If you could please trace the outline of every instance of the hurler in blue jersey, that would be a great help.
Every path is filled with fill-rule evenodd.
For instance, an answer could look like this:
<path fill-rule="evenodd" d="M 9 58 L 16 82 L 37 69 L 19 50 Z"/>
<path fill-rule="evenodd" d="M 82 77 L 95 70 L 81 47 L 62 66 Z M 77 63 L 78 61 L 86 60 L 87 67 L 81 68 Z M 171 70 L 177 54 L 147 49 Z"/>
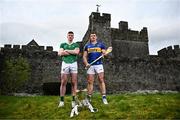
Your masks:
<path fill-rule="evenodd" d="M 99 83 L 100 89 L 100 91 L 102 95 L 102 100 L 104 104 L 108 104 L 106 97 L 106 89 L 104 79 L 104 70 L 102 62 L 102 59 L 100 59 L 95 62 L 91 65 L 90 65 L 91 63 L 102 55 L 106 55 L 106 51 L 105 46 L 102 42 L 97 41 L 97 37 L 95 33 L 91 33 L 90 35 L 90 39 L 89 43 L 86 44 L 84 48 L 83 59 L 83 61 L 86 67 L 88 68 L 87 73 L 88 74 L 87 77 L 88 84 L 87 87 L 88 93 L 87 98 L 91 101 L 90 99 L 93 92 L 94 75 L 97 74 L 98 76 Z"/>

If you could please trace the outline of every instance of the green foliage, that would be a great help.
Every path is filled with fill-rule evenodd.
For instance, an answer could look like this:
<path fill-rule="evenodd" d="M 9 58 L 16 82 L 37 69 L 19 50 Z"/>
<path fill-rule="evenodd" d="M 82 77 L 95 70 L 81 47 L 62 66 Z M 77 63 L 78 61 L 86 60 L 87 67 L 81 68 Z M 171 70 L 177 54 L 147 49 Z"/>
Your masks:
<path fill-rule="evenodd" d="M 92 103 L 94 107 L 98 108 L 98 112 L 92 113 L 86 108 L 81 109 L 80 114 L 71 119 L 180 119 L 180 93 L 172 94 L 154 94 L 144 95 L 138 94 L 140 95 L 134 94 L 136 95 L 128 94 L 123 94 L 111 95 L 107 96 L 109 103 L 108 105 L 104 105 L 101 100 L 101 95 L 96 93 L 92 98 Z M 4 96 L 0 96 L 0 119 L 70 119 L 71 105 L 71 96 L 65 96 L 65 106 L 61 108 L 58 108 L 59 96 L 44 96 L 26 97 Z"/>
<path fill-rule="evenodd" d="M 24 82 L 29 79 L 31 70 L 30 67 L 29 63 L 28 62 L 25 58 L 19 57 L 18 58 L 12 59 L 13 58 L 9 59 L 11 58 L 6 58 L 3 65 L 3 69 L 1 73 L 2 78 L 1 81 L 1 94 L 5 94 L 9 93 L 16 92 L 17 89 L 22 86 Z"/>

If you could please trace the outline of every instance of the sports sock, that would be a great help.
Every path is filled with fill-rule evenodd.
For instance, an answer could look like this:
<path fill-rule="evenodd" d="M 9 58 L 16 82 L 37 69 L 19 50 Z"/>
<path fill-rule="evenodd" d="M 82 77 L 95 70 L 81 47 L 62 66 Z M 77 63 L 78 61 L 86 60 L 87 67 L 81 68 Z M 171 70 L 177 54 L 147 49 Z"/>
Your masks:
<path fill-rule="evenodd" d="M 75 96 L 72 96 L 72 101 L 75 101 Z"/>
<path fill-rule="evenodd" d="M 60 99 L 62 101 L 64 101 L 64 96 L 61 96 Z"/>
<path fill-rule="evenodd" d="M 105 99 L 106 99 L 106 95 L 102 95 L 102 98 Z"/>

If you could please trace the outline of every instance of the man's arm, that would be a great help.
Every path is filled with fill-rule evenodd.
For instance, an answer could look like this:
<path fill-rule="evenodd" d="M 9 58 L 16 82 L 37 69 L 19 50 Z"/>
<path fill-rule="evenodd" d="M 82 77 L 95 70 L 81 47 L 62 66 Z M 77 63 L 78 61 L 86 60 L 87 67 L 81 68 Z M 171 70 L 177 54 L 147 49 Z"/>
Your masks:
<path fill-rule="evenodd" d="M 66 50 L 64 51 L 70 54 L 73 54 L 78 55 L 80 51 L 80 49 L 78 48 L 73 49 L 75 50 Z"/>
<path fill-rule="evenodd" d="M 89 64 L 87 60 L 88 53 L 86 52 L 88 51 L 84 51 L 83 56 L 83 61 L 85 65 L 85 66 L 89 66 Z"/>
<path fill-rule="evenodd" d="M 60 56 L 71 55 L 67 52 L 62 48 L 61 47 L 58 53 L 59 57 Z"/>

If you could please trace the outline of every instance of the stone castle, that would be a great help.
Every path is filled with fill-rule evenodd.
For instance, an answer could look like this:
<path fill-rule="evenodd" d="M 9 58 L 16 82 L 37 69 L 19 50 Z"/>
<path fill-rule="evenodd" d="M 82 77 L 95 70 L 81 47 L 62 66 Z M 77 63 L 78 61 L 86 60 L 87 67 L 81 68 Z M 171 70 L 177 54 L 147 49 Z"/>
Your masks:
<path fill-rule="evenodd" d="M 111 28 L 111 15 L 106 13 L 101 14 L 97 12 L 92 12 L 89 18 L 89 24 L 88 29 L 83 38 L 82 42 L 78 42 L 81 48 L 81 53 L 84 45 L 88 42 L 90 33 L 95 31 L 99 39 L 100 40 L 105 43 L 106 46 L 112 46 L 113 50 L 112 54 L 104 60 L 105 76 L 106 84 L 108 93 L 117 93 L 123 91 L 151 90 L 171 90 L 180 91 L 180 50 L 179 45 L 175 45 L 173 50 L 172 46 L 162 49 L 158 51 L 158 55 L 149 55 L 148 40 L 148 31 L 146 27 L 143 27 L 140 31 L 130 30 L 128 27 L 128 22 L 124 21 L 119 21 L 119 28 Z M 13 45 L 13 47 L 10 45 L 4 45 L 4 48 L 1 48 L 0 55 L 1 59 L 1 65 L 5 57 L 9 57 L 12 58 L 20 56 L 27 58 L 31 66 L 32 70 L 31 77 L 24 86 L 25 86 L 22 91 L 30 93 L 39 93 L 46 92 L 50 91 L 50 95 L 53 92 L 59 92 L 59 77 L 60 73 L 61 61 L 58 56 L 56 51 L 53 51 L 53 47 L 48 46 L 44 50 L 44 46 L 40 46 L 33 40 L 26 45 L 22 45 L 21 49 L 19 45 Z M 86 72 L 83 65 L 82 60 L 82 56 L 79 56 L 79 67 L 78 84 L 78 88 L 85 88 L 87 84 L 86 77 Z M 99 89 L 97 81 L 95 84 L 95 90 Z M 70 88 L 67 89 L 70 91 Z"/>

